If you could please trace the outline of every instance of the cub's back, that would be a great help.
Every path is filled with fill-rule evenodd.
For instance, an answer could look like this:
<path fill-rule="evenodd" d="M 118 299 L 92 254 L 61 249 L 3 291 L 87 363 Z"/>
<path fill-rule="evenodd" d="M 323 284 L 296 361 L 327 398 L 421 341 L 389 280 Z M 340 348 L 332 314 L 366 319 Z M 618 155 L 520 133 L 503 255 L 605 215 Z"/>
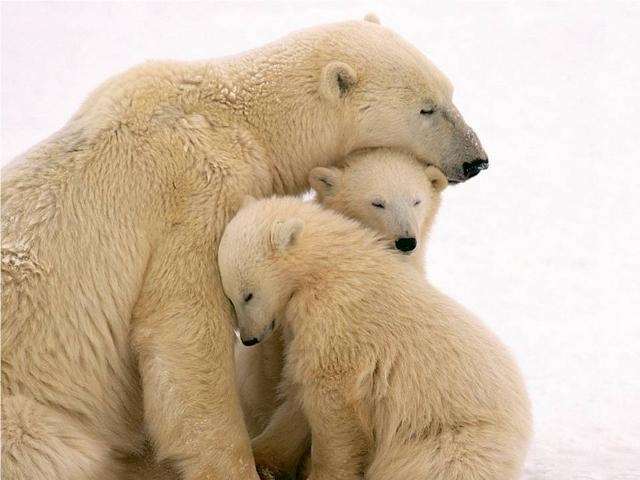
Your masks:
<path fill-rule="evenodd" d="M 358 384 L 358 395 L 374 411 L 382 413 L 373 418 L 385 418 L 383 427 L 399 433 L 406 427 L 415 436 L 415 428 L 454 428 L 479 421 L 486 422 L 512 423 L 514 429 L 521 428 L 522 420 L 528 418 L 529 403 L 520 372 L 508 349 L 471 313 L 422 279 L 409 274 L 401 280 L 388 278 L 377 283 L 379 290 L 377 296 L 373 291 L 363 329 L 377 330 L 368 337 L 377 339 L 372 348 L 376 353 L 373 370 Z"/>
<path fill-rule="evenodd" d="M 322 368 L 341 372 L 350 378 L 345 387 L 355 403 L 363 406 L 360 415 L 373 431 L 382 428 L 414 435 L 416 429 L 454 427 L 480 421 L 503 422 L 513 417 L 520 419 L 528 416 L 528 402 L 520 373 L 508 350 L 478 319 L 457 303 L 433 287 L 414 269 L 393 252 L 377 252 L 373 257 L 362 251 L 362 261 L 368 271 L 350 271 L 346 268 L 342 279 L 313 293 L 305 301 L 304 315 L 310 317 L 303 328 L 308 344 L 298 343 L 298 347 L 308 351 L 315 348 L 324 358 Z M 381 418 L 384 426 L 376 425 Z M 324 338 L 320 346 L 317 338 Z"/>

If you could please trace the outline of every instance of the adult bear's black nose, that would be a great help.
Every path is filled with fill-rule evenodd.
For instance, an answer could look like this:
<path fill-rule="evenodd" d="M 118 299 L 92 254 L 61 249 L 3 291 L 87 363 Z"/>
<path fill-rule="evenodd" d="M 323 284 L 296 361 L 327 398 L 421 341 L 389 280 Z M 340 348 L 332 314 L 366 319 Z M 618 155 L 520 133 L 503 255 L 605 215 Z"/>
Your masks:
<path fill-rule="evenodd" d="M 464 162 L 462 168 L 463 166 L 463 172 L 466 179 L 472 178 L 473 177 L 480 173 L 481 170 L 487 169 L 489 164 L 488 159 L 483 159 L 479 158 L 469 162 Z"/>
<path fill-rule="evenodd" d="M 260 342 L 258 340 L 256 337 L 246 340 L 242 339 L 242 341 L 243 345 L 248 346 L 252 346 Z"/>
<path fill-rule="evenodd" d="M 411 251 L 415 249 L 417 244 L 416 239 L 412 237 L 407 238 L 400 238 L 396 240 L 395 245 L 398 250 L 405 252 Z"/>

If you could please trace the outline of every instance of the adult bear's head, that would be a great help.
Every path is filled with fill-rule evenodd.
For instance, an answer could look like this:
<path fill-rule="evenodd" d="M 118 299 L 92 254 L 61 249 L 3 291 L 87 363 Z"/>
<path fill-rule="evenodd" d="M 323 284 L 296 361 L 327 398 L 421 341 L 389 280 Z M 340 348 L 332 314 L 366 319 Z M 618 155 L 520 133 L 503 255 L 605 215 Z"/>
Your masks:
<path fill-rule="evenodd" d="M 316 47 L 313 55 L 319 70 L 319 100 L 328 108 L 337 112 L 341 130 L 350 150 L 374 147 L 392 147 L 408 150 L 420 159 L 441 169 L 452 183 L 458 183 L 473 177 L 488 166 L 488 159 L 475 133 L 466 123 L 452 102 L 453 89 L 448 79 L 420 52 L 393 32 L 379 25 L 377 18 L 368 15 L 364 21 L 349 22 L 321 27 L 324 39 Z"/>

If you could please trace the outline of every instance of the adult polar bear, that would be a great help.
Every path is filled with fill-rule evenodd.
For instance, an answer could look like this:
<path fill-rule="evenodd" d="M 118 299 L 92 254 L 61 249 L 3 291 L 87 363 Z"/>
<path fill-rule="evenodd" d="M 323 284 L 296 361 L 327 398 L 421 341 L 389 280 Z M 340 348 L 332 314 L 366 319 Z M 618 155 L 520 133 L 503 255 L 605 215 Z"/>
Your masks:
<path fill-rule="evenodd" d="M 216 254 L 220 236 L 241 195 L 293 194 L 305 190 L 310 169 L 330 165 L 357 148 L 384 146 L 402 148 L 443 169 L 451 181 L 464 181 L 487 165 L 484 151 L 451 102 L 451 86 L 444 76 L 413 47 L 374 21 L 351 21 L 305 30 L 245 54 L 213 61 L 188 63 L 150 62 L 113 78 L 97 89 L 64 128 L 30 151 L 3 176 L 2 303 L 3 468 L 7 479 L 119 479 L 123 469 L 151 443 L 159 460 L 174 463 L 185 479 L 236 479 L 257 477 L 234 383 L 232 313 L 220 285 Z"/>

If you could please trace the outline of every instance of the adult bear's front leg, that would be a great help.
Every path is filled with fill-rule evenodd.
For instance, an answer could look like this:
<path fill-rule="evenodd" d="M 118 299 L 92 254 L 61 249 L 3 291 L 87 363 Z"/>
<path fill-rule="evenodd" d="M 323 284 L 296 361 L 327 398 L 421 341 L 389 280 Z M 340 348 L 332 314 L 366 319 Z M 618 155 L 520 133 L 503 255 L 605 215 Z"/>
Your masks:
<path fill-rule="evenodd" d="M 145 423 L 161 460 L 173 460 L 187 479 L 258 479 L 235 385 L 233 358 L 233 335 L 229 303 L 223 294 L 216 263 L 215 242 L 210 239 L 192 237 L 178 224 L 155 250 L 148 269 L 141 296 L 134 314 L 134 344 L 137 349 L 144 393 Z"/>

